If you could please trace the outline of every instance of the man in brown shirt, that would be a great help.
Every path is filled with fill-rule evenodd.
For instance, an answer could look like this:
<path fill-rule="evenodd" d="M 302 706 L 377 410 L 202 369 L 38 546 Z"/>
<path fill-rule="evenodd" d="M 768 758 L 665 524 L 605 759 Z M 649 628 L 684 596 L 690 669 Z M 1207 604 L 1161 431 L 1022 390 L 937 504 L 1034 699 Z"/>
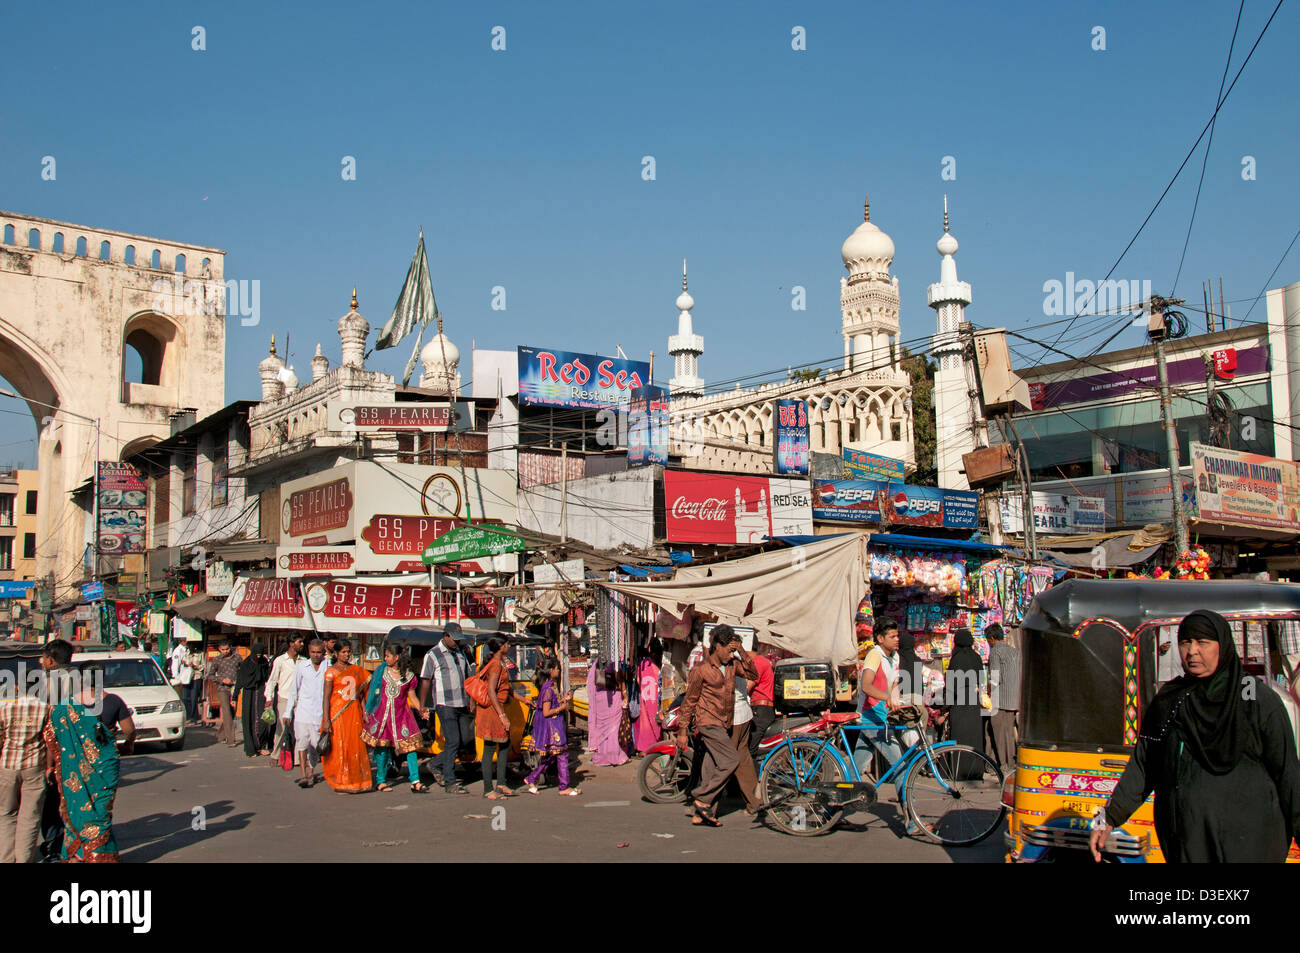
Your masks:
<path fill-rule="evenodd" d="M 696 825 L 719 826 L 713 805 L 740 764 L 738 752 L 730 736 L 734 713 L 736 676 L 740 674 L 752 681 L 758 677 L 750 654 L 743 649 L 740 637 L 729 625 L 721 624 L 712 629 L 709 656 L 690 671 L 685 698 L 679 711 L 675 741 L 678 749 L 685 749 L 688 743 L 688 727 L 693 723 L 700 742 L 701 780 L 693 792 Z"/>

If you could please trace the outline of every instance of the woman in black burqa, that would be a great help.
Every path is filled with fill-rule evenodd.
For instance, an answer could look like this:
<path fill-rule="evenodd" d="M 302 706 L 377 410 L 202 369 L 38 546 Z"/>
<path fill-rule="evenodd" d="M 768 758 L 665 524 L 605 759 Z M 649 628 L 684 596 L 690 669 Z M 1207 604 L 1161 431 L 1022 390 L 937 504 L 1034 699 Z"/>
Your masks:
<path fill-rule="evenodd" d="M 983 666 L 979 653 L 973 648 L 974 638 L 968 629 L 961 628 L 954 633 L 954 647 L 945 676 L 945 702 L 949 710 L 950 740 L 970 747 L 979 753 L 984 753 L 984 729 L 979 696 L 983 678 Z M 957 771 L 959 780 L 976 780 L 983 775 L 983 762 L 967 755 L 961 757 Z"/>
<path fill-rule="evenodd" d="M 239 694 L 243 735 L 243 744 L 246 755 L 252 757 L 268 753 L 261 715 L 264 699 L 264 689 L 268 675 L 268 665 L 263 644 L 259 642 L 252 645 L 250 653 L 238 666 L 234 688 Z"/>
<path fill-rule="evenodd" d="M 1178 647 L 1186 674 L 1163 685 L 1144 713 L 1135 750 L 1105 809 L 1104 823 L 1092 833 L 1091 846 L 1094 859 L 1101 860 L 1101 849 L 1110 830 L 1124 823 L 1154 790 L 1154 823 L 1167 862 L 1283 862 L 1300 819 L 1300 771 L 1294 738 L 1283 704 L 1264 681 L 1244 676 L 1228 622 L 1214 611 L 1198 610 L 1185 617 L 1178 629 Z"/>

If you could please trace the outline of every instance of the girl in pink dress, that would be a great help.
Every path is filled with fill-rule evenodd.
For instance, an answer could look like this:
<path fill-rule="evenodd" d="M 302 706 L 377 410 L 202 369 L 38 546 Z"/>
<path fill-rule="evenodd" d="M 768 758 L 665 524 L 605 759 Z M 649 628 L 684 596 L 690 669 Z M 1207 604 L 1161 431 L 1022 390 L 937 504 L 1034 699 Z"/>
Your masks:
<path fill-rule="evenodd" d="M 633 726 L 635 742 L 638 753 L 644 753 L 660 742 L 661 728 L 659 719 L 660 697 L 660 677 L 662 661 L 662 647 L 658 639 L 652 639 L 648 653 L 642 657 L 635 674 L 639 691 L 640 713 Z"/>

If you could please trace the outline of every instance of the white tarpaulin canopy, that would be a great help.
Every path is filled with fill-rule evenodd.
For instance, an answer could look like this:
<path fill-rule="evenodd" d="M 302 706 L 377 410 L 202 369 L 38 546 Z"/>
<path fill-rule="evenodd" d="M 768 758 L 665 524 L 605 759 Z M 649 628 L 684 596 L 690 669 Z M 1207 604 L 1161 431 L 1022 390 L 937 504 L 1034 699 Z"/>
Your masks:
<path fill-rule="evenodd" d="M 660 582 L 608 582 L 601 585 L 660 606 L 679 616 L 687 607 L 716 616 L 721 622 L 754 627 L 758 639 L 804 657 L 829 658 L 836 664 L 851 664 L 857 657 L 854 619 L 859 603 L 869 589 L 865 534 L 849 534 L 803 545 L 711 565 L 680 568 L 672 580 Z"/>

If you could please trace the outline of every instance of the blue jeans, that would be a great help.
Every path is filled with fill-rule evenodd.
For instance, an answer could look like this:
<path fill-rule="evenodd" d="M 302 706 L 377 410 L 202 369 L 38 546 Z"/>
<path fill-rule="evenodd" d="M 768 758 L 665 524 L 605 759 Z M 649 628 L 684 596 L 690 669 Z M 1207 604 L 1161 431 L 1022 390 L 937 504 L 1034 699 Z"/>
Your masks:
<path fill-rule="evenodd" d="M 463 710 L 447 706 L 436 706 L 435 711 L 443 735 L 444 749 L 441 754 L 442 772 L 442 782 L 445 788 L 458 784 L 455 768 L 460 747 L 469 740 L 463 736 L 461 728 L 461 714 Z"/>
<path fill-rule="evenodd" d="M 887 732 L 883 726 L 875 730 L 859 732 L 866 743 L 853 754 L 860 774 L 865 776 L 873 751 L 879 753 L 886 766 L 881 772 L 881 776 L 902 757 L 902 749 L 898 741 L 896 732 Z M 901 773 L 890 779 L 897 791 L 902 783 Z"/>

